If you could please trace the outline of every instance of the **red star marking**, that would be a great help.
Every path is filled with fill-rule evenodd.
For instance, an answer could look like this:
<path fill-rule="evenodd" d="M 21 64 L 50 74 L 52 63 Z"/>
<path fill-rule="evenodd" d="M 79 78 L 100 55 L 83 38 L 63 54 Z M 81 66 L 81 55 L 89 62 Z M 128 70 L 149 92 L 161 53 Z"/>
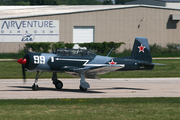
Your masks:
<path fill-rule="evenodd" d="M 145 46 L 143 47 L 142 43 L 141 46 L 138 46 L 139 50 L 140 53 L 142 51 L 144 54 L 144 50 Z"/>
<path fill-rule="evenodd" d="M 108 63 L 111 65 L 116 65 L 117 63 L 118 62 L 114 62 L 112 58 L 111 62 Z"/>

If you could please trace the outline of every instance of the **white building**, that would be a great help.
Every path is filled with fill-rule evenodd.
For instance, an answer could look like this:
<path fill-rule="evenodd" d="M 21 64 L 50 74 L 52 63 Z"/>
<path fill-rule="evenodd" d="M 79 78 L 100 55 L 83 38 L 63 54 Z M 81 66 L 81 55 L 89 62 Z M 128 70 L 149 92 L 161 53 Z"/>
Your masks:
<path fill-rule="evenodd" d="M 164 47 L 169 43 L 173 43 L 180 44 L 180 9 L 174 8 L 169 8 L 160 6 L 140 5 L 77 5 L 71 6 L 62 5 L 58 6 L 0 6 L 0 53 L 11 52 L 16 52 L 25 46 L 23 45 L 30 42 L 58 42 L 71 43 L 98 42 L 123 42 L 127 44 L 121 46 L 120 50 L 128 49 L 133 48 L 134 38 L 138 36 L 148 38 L 149 45 L 155 43 Z"/>

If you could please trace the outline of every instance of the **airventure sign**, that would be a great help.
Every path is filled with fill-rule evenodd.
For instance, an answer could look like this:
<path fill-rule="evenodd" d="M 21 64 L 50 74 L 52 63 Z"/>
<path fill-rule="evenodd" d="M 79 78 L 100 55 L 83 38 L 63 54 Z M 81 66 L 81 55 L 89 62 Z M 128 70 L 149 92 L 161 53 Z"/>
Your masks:
<path fill-rule="evenodd" d="M 0 29 L 1 27 L 0 34 L 0 42 L 58 42 L 59 40 L 59 21 L 57 20 L 0 20 Z"/>

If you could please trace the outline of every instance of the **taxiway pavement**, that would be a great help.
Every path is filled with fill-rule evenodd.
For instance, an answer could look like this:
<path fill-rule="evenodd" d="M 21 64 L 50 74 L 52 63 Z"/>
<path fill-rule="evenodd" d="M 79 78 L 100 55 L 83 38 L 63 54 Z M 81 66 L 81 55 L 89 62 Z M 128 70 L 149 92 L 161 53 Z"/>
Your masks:
<path fill-rule="evenodd" d="M 22 79 L 1 79 L 0 82 L 0 99 L 31 99 L 64 98 L 107 98 L 112 97 L 110 98 L 131 97 L 180 97 L 180 78 L 126 78 L 122 78 L 112 79 L 108 78 L 106 79 L 97 80 L 89 79 L 85 80 L 90 84 L 91 88 L 90 88 L 85 92 L 81 92 L 79 89 L 80 79 L 61 79 L 64 85 L 62 90 L 56 90 L 54 85 L 52 83 L 51 79 L 39 79 L 38 86 L 39 84 L 39 90 L 37 91 L 32 91 L 31 87 L 34 81 L 34 79 L 27 79 L 27 83 L 25 84 L 24 85 Z"/>

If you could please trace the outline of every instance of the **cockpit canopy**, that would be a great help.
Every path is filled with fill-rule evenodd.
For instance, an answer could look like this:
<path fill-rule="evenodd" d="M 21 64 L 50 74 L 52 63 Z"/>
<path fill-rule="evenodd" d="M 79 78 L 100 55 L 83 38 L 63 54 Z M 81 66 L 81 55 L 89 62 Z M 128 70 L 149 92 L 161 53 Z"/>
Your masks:
<path fill-rule="evenodd" d="M 68 56 L 83 57 L 95 57 L 96 55 L 93 51 L 89 50 L 81 49 L 72 49 L 62 48 L 58 48 L 54 51 L 53 52 L 53 53 L 58 55 L 59 56 Z"/>

